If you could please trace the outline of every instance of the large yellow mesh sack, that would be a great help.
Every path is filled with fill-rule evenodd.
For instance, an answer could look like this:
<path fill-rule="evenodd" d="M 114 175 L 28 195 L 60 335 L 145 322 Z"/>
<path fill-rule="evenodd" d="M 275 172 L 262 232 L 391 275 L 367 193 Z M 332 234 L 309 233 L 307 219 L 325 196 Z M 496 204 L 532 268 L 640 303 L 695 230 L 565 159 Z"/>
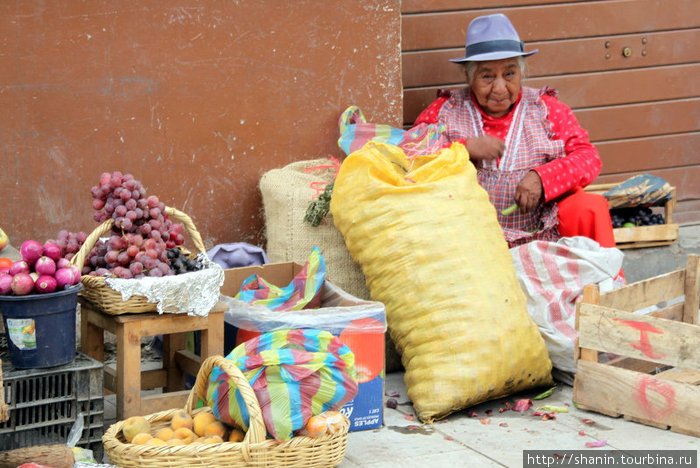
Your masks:
<path fill-rule="evenodd" d="M 430 422 L 481 402 L 505 396 L 525 389 L 552 384 L 551 365 L 544 341 L 527 313 L 525 296 L 519 285 L 509 251 L 488 195 L 477 183 L 476 171 L 463 144 L 455 144 L 432 155 L 409 161 L 399 147 L 377 143 L 370 143 L 346 158 L 336 179 L 331 204 L 334 223 L 343 236 L 349 251 L 364 272 L 372 299 L 385 304 L 390 333 L 402 357 L 408 394 L 421 421 Z"/>

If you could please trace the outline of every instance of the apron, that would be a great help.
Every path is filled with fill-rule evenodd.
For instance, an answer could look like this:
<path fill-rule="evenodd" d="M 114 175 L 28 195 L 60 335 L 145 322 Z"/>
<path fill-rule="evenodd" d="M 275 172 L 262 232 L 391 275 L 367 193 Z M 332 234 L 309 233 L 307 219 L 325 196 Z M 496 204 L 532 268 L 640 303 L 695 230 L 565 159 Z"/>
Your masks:
<path fill-rule="evenodd" d="M 514 110 L 513 119 L 506 138 L 504 155 L 497 161 L 481 161 L 477 166 L 478 183 L 487 191 L 491 202 L 497 210 L 498 220 L 504 232 L 504 236 L 510 247 L 536 240 L 556 241 L 561 237 L 557 229 L 557 205 L 553 202 L 542 204 L 529 213 L 522 214 L 518 211 L 508 216 L 500 215 L 502 210 L 513 204 L 517 187 L 522 179 L 530 170 L 547 162 L 565 156 L 563 140 L 554 140 L 550 122 L 547 119 L 547 107 L 540 99 L 541 94 L 554 92 L 546 87 L 541 90 L 523 87 L 521 99 Z M 439 122 L 445 124 L 447 137 L 450 141 L 485 136 L 480 112 L 471 101 L 469 87 L 455 91 L 442 107 L 438 118 Z"/>

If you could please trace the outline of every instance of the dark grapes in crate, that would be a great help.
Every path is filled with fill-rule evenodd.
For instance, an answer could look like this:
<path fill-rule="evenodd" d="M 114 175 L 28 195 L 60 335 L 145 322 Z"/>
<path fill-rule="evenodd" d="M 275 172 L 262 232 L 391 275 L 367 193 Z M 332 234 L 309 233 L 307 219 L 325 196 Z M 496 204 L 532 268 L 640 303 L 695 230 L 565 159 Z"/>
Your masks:
<path fill-rule="evenodd" d="M 167 255 L 170 267 L 175 274 L 180 274 L 194 271 L 198 271 L 202 269 L 203 265 L 200 261 L 191 259 L 186 256 L 179 247 L 174 247 L 176 248 L 167 249 Z"/>
<path fill-rule="evenodd" d="M 653 212 L 650 207 L 638 206 L 640 207 L 620 208 L 610 210 L 611 217 L 613 228 L 631 227 L 664 224 L 665 220 L 662 214 Z"/>

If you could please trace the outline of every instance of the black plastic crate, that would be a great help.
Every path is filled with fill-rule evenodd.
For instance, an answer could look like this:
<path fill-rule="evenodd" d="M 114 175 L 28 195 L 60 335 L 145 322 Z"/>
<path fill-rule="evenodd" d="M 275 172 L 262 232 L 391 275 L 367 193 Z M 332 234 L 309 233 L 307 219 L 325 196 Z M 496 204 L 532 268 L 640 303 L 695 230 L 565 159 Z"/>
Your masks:
<path fill-rule="evenodd" d="M 14 369 L 6 358 L 2 357 L 3 390 L 5 401 L 9 408 L 9 420 L 0 423 L 0 452 L 7 450 L 40 445 L 57 444 L 65 444 L 71 429 L 81 412 L 83 416 L 84 428 L 77 446 L 92 450 L 96 459 L 101 460 L 103 455 L 102 440 L 104 425 L 103 363 L 77 352 L 75 361 L 65 365 L 42 369 Z"/>

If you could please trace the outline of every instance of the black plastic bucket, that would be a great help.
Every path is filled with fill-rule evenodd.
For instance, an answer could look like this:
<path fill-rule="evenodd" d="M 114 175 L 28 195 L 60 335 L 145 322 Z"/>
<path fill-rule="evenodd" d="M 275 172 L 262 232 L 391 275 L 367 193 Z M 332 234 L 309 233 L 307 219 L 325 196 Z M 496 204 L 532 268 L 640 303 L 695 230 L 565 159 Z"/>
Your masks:
<path fill-rule="evenodd" d="M 76 313 L 78 292 L 82 289 L 82 285 L 78 284 L 65 290 L 47 294 L 35 294 L 23 296 L 0 296 L 0 312 L 2 314 L 12 366 L 19 369 L 52 367 L 72 362 L 76 355 Z"/>

